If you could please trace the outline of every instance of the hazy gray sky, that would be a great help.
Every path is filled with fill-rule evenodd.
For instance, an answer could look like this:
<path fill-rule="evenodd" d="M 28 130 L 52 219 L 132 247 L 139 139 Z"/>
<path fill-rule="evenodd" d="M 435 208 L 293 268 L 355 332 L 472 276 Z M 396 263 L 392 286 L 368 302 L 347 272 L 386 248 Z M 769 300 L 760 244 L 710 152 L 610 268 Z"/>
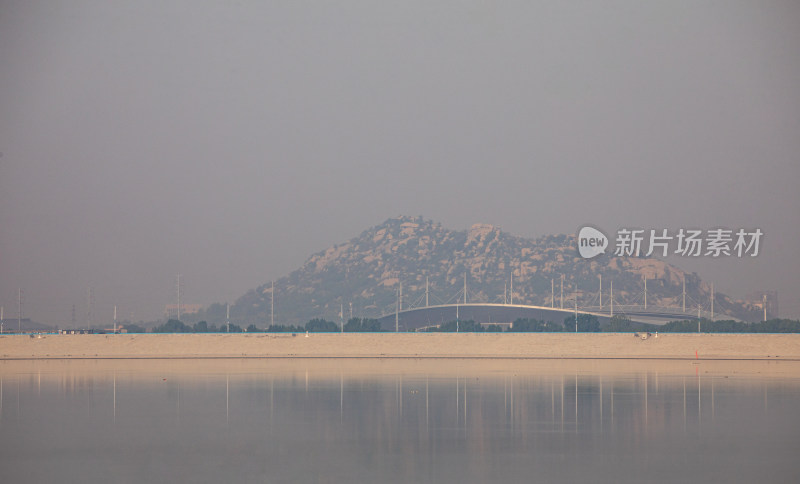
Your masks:
<path fill-rule="evenodd" d="M 760 227 L 765 233 L 760 257 L 671 261 L 706 278 L 734 297 L 765 288 L 779 290 L 782 315 L 800 317 L 800 223 L 800 3 L 795 1 L 532 2 L 480 1 L 265 1 L 1 1 L 0 8 L 0 300 L 7 316 L 16 317 L 17 288 L 24 289 L 25 315 L 46 323 L 67 325 L 75 303 L 78 322 L 85 321 L 87 288 L 95 289 L 95 320 L 110 319 L 116 303 L 124 317 L 157 318 L 175 297 L 175 273 L 183 274 L 185 302 L 233 301 L 247 290 L 292 271 L 314 252 L 347 239 L 393 215 L 422 215 L 459 230 L 481 221 L 522 236 L 575 232 L 585 222 L 612 231 L 619 227 Z"/>

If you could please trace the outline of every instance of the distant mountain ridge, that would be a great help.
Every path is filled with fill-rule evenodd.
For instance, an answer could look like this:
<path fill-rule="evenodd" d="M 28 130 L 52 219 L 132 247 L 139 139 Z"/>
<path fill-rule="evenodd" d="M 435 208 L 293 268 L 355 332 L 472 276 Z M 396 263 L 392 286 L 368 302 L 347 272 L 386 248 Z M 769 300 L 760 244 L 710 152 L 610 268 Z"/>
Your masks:
<path fill-rule="evenodd" d="M 401 216 L 370 228 L 345 243 L 335 245 L 313 255 L 298 269 L 275 281 L 275 324 L 297 324 L 319 317 L 338 322 L 341 314 L 346 321 L 351 314 L 358 317 L 377 317 L 394 311 L 402 283 L 403 307 L 423 305 L 427 280 L 430 305 L 456 301 L 456 294 L 462 292 L 466 273 L 468 302 L 510 302 L 513 296 L 513 303 L 548 306 L 551 302 L 551 279 L 555 288 L 555 307 L 560 305 L 561 277 L 563 273 L 565 308 L 573 305 L 573 294 L 577 293 L 579 306 L 599 305 L 599 279 L 602 274 L 604 306 L 608 304 L 609 284 L 613 279 L 615 304 L 642 304 L 643 278 L 647 277 L 648 305 L 681 307 L 683 279 L 686 281 L 687 307 L 708 306 L 712 289 L 694 273 L 687 273 L 658 259 L 643 257 L 620 257 L 604 254 L 590 260 L 581 259 L 577 253 L 574 235 L 554 235 L 528 239 L 507 233 L 492 225 L 476 224 L 467 230 L 457 231 L 444 228 L 441 224 L 426 219 Z M 238 324 L 269 325 L 272 285 L 267 283 L 241 297 L 230 309 Z M 716 292 L 715 311 L 721 319 L 727 315 L 750 321 L 759 319 L 759 309 Z M 225 319 L 224 306 L 215 303 L 200 315 L 217 324 Z"/>

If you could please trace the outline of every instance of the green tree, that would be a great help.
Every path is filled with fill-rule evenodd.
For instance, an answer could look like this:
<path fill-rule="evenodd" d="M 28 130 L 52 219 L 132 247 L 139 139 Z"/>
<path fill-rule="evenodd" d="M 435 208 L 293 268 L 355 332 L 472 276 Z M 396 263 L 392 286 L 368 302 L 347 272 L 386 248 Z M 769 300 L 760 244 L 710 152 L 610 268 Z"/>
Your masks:
<path fill-rule="evenodd" d="M 127 332 L 132 334 L 137 333 L 144 333 L 146 332 L 145 328 L 142 327 L 136 324 L 130 323 L 129 324 L 125 324 L 123 327 Z"/>
<path fill-rule="evenodd" d="M 604 329 L 605 331 L 610 332 L 627 332 L 634 331 L 632 327 L 632 322 L 627 316 L 621 315 L 614 315 L 609 321 L 608 325 Z"/>
<path fill-rule="evenodd" d="M 309 332 L 336 332 L 341 331 L 337 324 L 320 318 L 316 318 L 309 321 L 305 326 L 305 330 Z"/>
<path fill-rule="evenodd" d="M 226 324 L 222 324 L 220 327 L 219 332 L 226 333 L 241 333 L 243 329 L 239 326 L 235 324 L 231 323 L 230 325 Z"/>
<path fill-rule="evenodd" d="M 599 332 L 600 328 L 599 321 L 596 316 L 587 314 L 579 314 L 577 317 L 577 332 Z M 564 327 L 566 332 L 571 332 L 576 330 L 576 320 L 574 316 L 569 316 L 564 319 Z"/>
<path fill-rule="evenodd" d="M 631 321 L 626 315 L 615 315 L 603 329 L 604 332 L 625 332 L 648 331 L 660 331 L 661 329 L 659 326 Z"/>
<path fill-rule="evenodd" d="M 671 321 L 658 328 L 661 332 L 694 333 L 698 332 L 707 333 L 800 333 L 800 321 L 784 319 L 775 319 L 764 322 L 747 323 L 730 320 L 725 320 L 713 321 L 706 319 L 688 320 Z"/>
<path fill-rule="evenodd" d="M 706 332 L 708 328 L 709 320 L 700 319 L 702 320 L 687 320 L 671 321 L 663 325 L 658 330 L 662 332 L 683 333 L 689 333 Z"/>
<path fill-rule="evenodd" d="M 291 333 L 303 332 L 306 330 L 302 327 L 291 325 L 271 325 L 267 328 L 266 332 L 272 333 L 293 332 Z"/>
<path fill-rule="evenodd" d="M 174 319 L 170 319 L 164 324 L 153 328 L 152 332 L 157 333 L 189 333 L 193 332 L 191 327 L 178 320 Z"/>
<path fill-rule="evenodd" d="M 800 321 L 785 319 L 774 319 L 763 322 L 753 323 L 750 325 L 752 332 L 767 333 L 800 333 Z"/>
<path fill-rule="evenodd" d="M 509 326 L 508 332 L 562 332 L 564 328 L 560 325 L 549 321 L 542 321 L 534 319 L 521 318 L 514 321 L 510 328 Z"/>
<path fill-rule="evenodd" d="M 198 321 L 200 322 L 194 324 L 193 329 L 194 333 L 205 333 L 209 332 L 209 330 L 208 325 L 206 321 Z"/>
<path fill-rule="evenodd" d="M 362 332 L 362 322 L 361 318 L 354 317 L 349 319 L 345 324 L 343 330 L 345 332 Z"/>
<path fill-rule="evenodd" d="M 483 327 L 478 323 L 473 320 L 468 320 L 464 321 L 460 320 L 454 320 L 442 324 L 437 328 L 431 328 L 429 332 L 483 332 Z"/>
<path fill-rule="evenodd" d="M 377 319 L 368 318 L 364 318 L 361 322 L 361 330 L 364 332 L 380 332 L 382 331 L 380 323 Z"/>

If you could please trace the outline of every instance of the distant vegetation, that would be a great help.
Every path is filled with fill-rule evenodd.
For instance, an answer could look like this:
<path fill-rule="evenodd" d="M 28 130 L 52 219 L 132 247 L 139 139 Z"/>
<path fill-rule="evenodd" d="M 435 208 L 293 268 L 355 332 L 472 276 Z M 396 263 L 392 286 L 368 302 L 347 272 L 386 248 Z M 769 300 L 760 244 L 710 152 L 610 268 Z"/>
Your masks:
<path fill-rule="evenodd" d="M 146 329 L 140 325 L 129 323 L 130 324 L 125 324 L 120 327 L 124 328 L 127 333 L 145 333 Z"/>
<path fill-rule="evenodd" d="M 691 332 L 698 332 L 709 333 L 800 333 L 800 321 L 796 320 L 782 319 L 774 319 L 762 322 L 748 323 L 729 320 L 713 321 L 703 319 L 699 321 L 699 327 L 697 320 L 673 321 L 655 329 L 661 332 L 676 332 L 680 333 Z"/>
<path fill-rule="evenodd" d="M 563 324 L 547 321 L 523 318 L 515 320 L 512 325 L 508 326 L 505 332 L 512 333 L 535 332 L 556 332 L 575 331 L 576 319 L 570 316 L 564 319 Z M 504 325 L 496 324 L 489 324 L 483 325 L 472 320 L 452 321 L 444 323 L 439 326 L 423 329 L 422 332 L 502 332 Z M 581 314 L 577 319 L 577 326 L 578 332 L 596 332 L 600 331 L 599 319 L 592 315 Z"/>
<path fill-rule="evenodd" d="M 344 326 L 344 332 L 380 332 L 381 330 L 380 322 L 376 319 L 362 318 L 351 318 Z"/>
<path fill-rule="evenodd" d="M 191 326 L 175 319 L 170 319 L 165 324 L 152 328 L 151 332 L 156 333 L 237 333 L 243 332 L 242 328 L 235 324 L 226 325 L 222 324 L 218 329 L 215 325 L 209 326 L 206 321 L 201 321 Z M 247 330 L 249 331 L 253 330 L 258 331 L 254 325 L 250 325 Z"/>
<path fill-rule="evenodd" d="M 484 326 L 472 320 L 458 321 L 455 320 L 444 323 L 437 327 L 432 327 L 425 330 L 425 332 L 487 332 Z M 490 325 L 495 326 L 500 327 L 497 325 Z"/>
<path fill-rule="evenodd" d="M 534 319 L 517 319 L 508 330 L 508 332 L 560 332 L 564 331 L 564 326 L 550 321 L 542 321 Z"/>
<path fill-rule="evenodd" d="M 623 317 L 614 317 L 603 330 L 607 332 L 622 332 L 643 331 L 669 333 L 791 333 L 800 333 L 800 320 L 774 319 L 762 322 L 755 322 L 751 323 L 728 320 L 713 321 L 706 319 L 672 321 L 663 325 L 655 325 L 633 322 Z"/>
<path fill-rule="evenodd" d="M 153 327 L 151 333 L 240 333 L 244 332 L 251 333 L 271 333 L 328 332 L 342 332 L 342 328 L 337 323 L 318 318 L 309 321 L 304 325 L 271 325 L 265 329 L 258 328 L 252 323 L 244 330 L 239 326 L 235 324 L 208 325 L 207 321 L 200 321 L 191 326 L 179 320 L 171 319 L 161 325 Z M 358 318 L 352 318 L 344 325 L 343 332 L 381 332 L 380 324 L 376 319 Z M 125 330 L 130 333 L 141 333 L 145 332 L 144 328 L 134 325 L 125 325 Z"/>
<path fill-rule="evenodd" d="M 643 323 L 634 322 L 623 316 L 613 316 L 608 323 L 603 329 L 604 332 L 630 332 L 647 331 L 651 330 L 656 331 L 657 326 Z"/>
<path fill-rule="evenodd" d="M 595 316 L 583 314 L 577 317 L 577 332 L 632 332 L 695 333 L 699 330 L 703 333 L 800 333 L 800 321 L 784 319 L 775 319 L 764 322 L 746 323 L 727 320 L 718 321 L 702 320 L 695 320 L 673 321 L 661 326 L 634 322 L 622 316 L 615 316 L 603 327 Z M 563 324 L 533 319 L 517 319 L 504 331 L 508 333 L 553 332 L 576 332 L 576 321 L 574 317 L 568 317 L 563 320 Z M 503 332 L 501 324 L 480 325 L 469 319 L 468 321 L 450 321 L 439 326 L 418 330 L 425 332 Z"/>

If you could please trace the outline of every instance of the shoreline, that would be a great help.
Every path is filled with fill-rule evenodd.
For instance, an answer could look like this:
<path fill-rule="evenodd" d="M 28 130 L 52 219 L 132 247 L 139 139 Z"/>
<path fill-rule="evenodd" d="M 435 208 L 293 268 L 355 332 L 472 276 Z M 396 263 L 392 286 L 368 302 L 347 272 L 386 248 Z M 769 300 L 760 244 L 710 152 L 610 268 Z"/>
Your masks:
<path fill-rule="evenodd" d="M 709 334 L 665 333 L 636 336 L 632 333 L 519 333 L 513 334 L 465 333 L 282 333 L 190 334 L 41 335 L 0 335 L 0 360 L 95 359 L 206 359 L 277 358 L 404 359 L 521 359 L 700 360 L 779 360 L 800 361 L 800 334 Z"/>

